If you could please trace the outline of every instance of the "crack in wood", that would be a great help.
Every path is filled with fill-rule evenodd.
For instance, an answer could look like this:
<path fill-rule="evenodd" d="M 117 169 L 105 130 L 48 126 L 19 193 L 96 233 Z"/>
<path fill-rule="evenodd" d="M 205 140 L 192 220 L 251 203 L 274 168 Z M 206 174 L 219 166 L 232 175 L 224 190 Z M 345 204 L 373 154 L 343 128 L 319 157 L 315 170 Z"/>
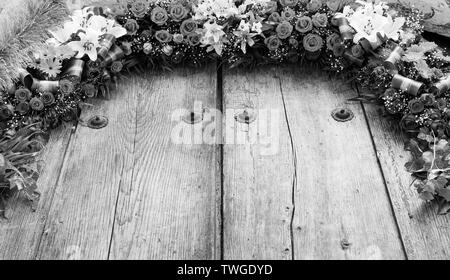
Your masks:
<path fill-rule="evenodd" d="M 291 147 L 292 148 L 293 166 L 294 170 L 292 186 L 292 204 L 293 208 L 292 211 L 290 224 L 291 244 L 291 252 L 292 260 L 295 260 L 295 252 L 294 229 L 294 222 L 296 210 L 295 198 L 297 182 L 298 178 L 297 173 L 297 153 L 295 148 L 295 144 L 292 133 L 287 110 L 285 98 L 283 91 L 282 82 L 280 77 L 277 78 L 279 82 L 280 92 L 282 100 L 285 118 L 290 139 Z"/>

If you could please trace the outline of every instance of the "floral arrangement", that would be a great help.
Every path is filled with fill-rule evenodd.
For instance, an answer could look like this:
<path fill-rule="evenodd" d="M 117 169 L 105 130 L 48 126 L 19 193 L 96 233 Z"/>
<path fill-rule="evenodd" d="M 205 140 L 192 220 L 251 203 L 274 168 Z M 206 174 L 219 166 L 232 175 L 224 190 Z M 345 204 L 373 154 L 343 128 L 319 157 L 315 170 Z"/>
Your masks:
<path fill-rule="evenodd" d="M 440 213 L 448 213 L 450 206 L 450 108 L 450 58 L 434 43 L 424 41 L 421 36 L 423 17 L 416 9 L 380 3 L 338 0 L 233 0 L 163 1 L 129 0 L 125 4 L 109 9 L 91 7 L 75 12 L 63 26 L 49 32 L 52 36 L 43 50 L 34 54 L 34 60 L 18 72 L 14 86 L 3 90 L 0 112 L 2 134 L 16 135 L 23 129 L 35 125 L 36 129 L 47 131 L 67 121 L 76 120 L 80 103 L 89 98 L 107 95 L 111 83 L 133 67 L 160 66 L 170 68 L 182 64 L 197 66 L 219 59 L 230 67 L 249 66 L 272 63 L 316 63 L 328 72 L 353 77 L 352 82 L 369 90 L 358 99 L 380 101 L 387 113 L 398 118 L 401 128 L 412 136 L 409 147 L 414 157 L 407 165 L 407 169 L 421 180 L 417 187 L 420 197 L 427 201 L 437 200 L 441 205 Z"/>

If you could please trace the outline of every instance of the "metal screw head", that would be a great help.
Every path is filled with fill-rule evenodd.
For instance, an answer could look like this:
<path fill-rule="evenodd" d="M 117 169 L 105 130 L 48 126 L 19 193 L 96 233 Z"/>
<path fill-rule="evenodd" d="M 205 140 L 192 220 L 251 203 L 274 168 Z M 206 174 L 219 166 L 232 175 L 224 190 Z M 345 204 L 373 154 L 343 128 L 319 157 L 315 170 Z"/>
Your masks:
<path fill-rule="evenodd" d="M 333 119 L 339 122 L 346 122 L 350 121 L 354 118 L 354 114 L 350 109 L 344 108 L 338 108 L 334 110 L 333 111 L 331 115 L 332 115 Z"/>
<path fill-rule="evenodd" d="M 203 113 L 191 112 L 187 112 L 182 118 L 183 121 L 188 124 L 195 124 L 199 123 L 203 121 Z"/>
<path fill-rule="evenodd" d="M 107 118 L 103 116 L 95 116 L 88 120 L 87 125 L 89 128 L 94 129 L 101 129 L 107 126 L 109 121 L 108 118 Z"/>
<path fill-rule="evenodd" d="M 235 115 L 235 120 L 240 123 L 249 124 L 255 121 L 256 119 L 256 113 L 251 110 L 245 109 L 242 111 Z"/>

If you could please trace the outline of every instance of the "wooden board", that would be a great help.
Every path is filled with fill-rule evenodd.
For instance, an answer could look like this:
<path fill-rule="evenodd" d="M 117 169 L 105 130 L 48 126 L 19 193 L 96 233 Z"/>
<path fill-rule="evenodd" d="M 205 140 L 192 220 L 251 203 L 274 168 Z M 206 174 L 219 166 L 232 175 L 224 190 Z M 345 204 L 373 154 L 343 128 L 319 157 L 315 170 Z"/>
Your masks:
<path fill-rule="evenodd" d="M 123 80 L 117 90 L 112 95 L 110 100 L 95 99 L 92 107 L 84 108 L 81 119 L 85 121 L 96 115 L 109 117 L 109 124 L 105 129 L 96 130 L 80 125 L 71 140 L 61 174 L 59 182 L 46 224 L 38 255 L 38 259 L 107 259 L 109 250 L 118 196 L 120 187 L 131 184 L 131 177 L 133 166 L 133 158 L 136 124 L 137 97 L 139 92 L 145 88 L 145 80 L 134 77 L 129 80 Z"/>
<path fill-rule="evenodd" d="M 414 185 L 413 179 L 404 167 L 409 155 L 404 148 L 404 144 L 407 140 L 395 124 L 382 116 L 377 107 L 369 104 L 364 106 L 367 113 L 372 135 L 378 152 L 378 155 L 385 179 L 402 236 L 406 251 L 409 259 L 450 259 L 450 216 L 436 216 L 437 210 L 432 204 L 427 204 L 420 200 Z"/>
<path fill-rule="evenodd" d="M 224 144 L 224 259 L 292 259 L 291 225 L 293 214 L 293 184 L 295 177 L 294 155 L 293 155 L 280 87 L 279 80 L 274 77 L 275 72 L 270 69 L 266 69 L 259 71 L 249 72 L 244 70 L 229 72 L 225 72 L 223 89 L 225 115 Z M 235 116 L 242 114 L 243 110 L 247 110 L 251 118 L 256 117 L 255 121 L 248 124 L 236 121 Z"/>
<path fill-rule="evenodd" d="M 135 135 L 131 183 L 121 185 L 111 249 L 111 259 L 216 259 L 220 257 L 220 151 L 218 145 L 204 143 L 202 137 L 202 132 L 217 128 L 214 124 L 208 121 L 207 111 L 213 112 L 217 105 L 216 94 L 216 69 L 214 64 L 206 69 L 179 69 L 170 75 L 164 73 L 146 75 L 146 83 L 137 94 L 136 129 Z M 201 109 L 205 109 L 204 121 L 193 125 L 180 121 L 187 112 L 195 112 L 201 115 Z"/>
<path fill-rule="evenodd" d="M 22 196 L 17 200 L 12 202 L 12 208 L 8 220 L 0 220 L 0 259 L 19 259 L 21 260 L 34 259 L 37 253 L 37 248 L 41 240 L 45 223 L 57 186 L 62 164 L 66 155 L 67 148 L 72 134 L 72 126 L 68 125 L 52 132 L 49 142 L 46 148 L 40 158 L 42 162 L 43 169 L 38 182 L 39 188 L 38 190 L 41 194 L 40 200 L 34 212 L 31 203 Z"/>
<path fill-rule="evenodd" d="M 297 168 L 298 177 L 296 182 L 294 232 L 295 254 L 296 259 L 403 259 L 405 255 L 386 189 L 378 163 L 366 121 L 360 104 L 346 102 L 356 94 L 346 87 L 343 81 L 329 78 L 318 71 L 286 69 L 279 74 L 283 95 L 285 99 L 287 116 L 291 128 L 293 141 L 297 155 Z M 337 108 L 349 108 L 354 114 L 354 118 L 351 122 L 342 123 L 335 121 L 330 113 Z"/>
<path fill-rule="evenodd" d="M 405 257 L 399 234 L 379 167 L 361 105 L 346 104 L 346 100 L 354 94 L 347 89 L 339 89 L 340 82 L 333 83 L 319 72 L 312 73 L 286 67 L 261 70 L 256 77 L 249 74 L 240 73 L 238 77 L 225 75 L 225 102 L 233 95 L 233 100 L 245 100 L 249 98 L 254 103 L 282 110 L 285 124 L 280 123 L 280 151 L 275 160 L 253 157 L 249 148 L 233 146 L 225 147 L 224 168 L 225 182 L 224 186 L 225 200 L 224 222 L 225 256 L 229 258 L 253 258 L 290 257 L 278 253 L 282 251 L 289 252 L 291 241 L 293 245 L 292 257 L 296 259 L 401 259 Z M 331 117 L 331 111 L 340 106 L 352 108 L 356 118 L 350 123 L 337 123 Z M 275 96 L 262 102 L 256 101 L 255 94 L 247 94 L 247 87 L 251 87 L 250 93 L 258 91 Z M 293 150 L 288 148 L 285 139 L 290 139 Z M 267 170 L 283 166 L 272 174 Z M 293 209 L 295 217 L 289 225 Z M 290 242 L 288 229 L 292 229 Z M 291 205 L 294 191 L 294 206 Z"/>

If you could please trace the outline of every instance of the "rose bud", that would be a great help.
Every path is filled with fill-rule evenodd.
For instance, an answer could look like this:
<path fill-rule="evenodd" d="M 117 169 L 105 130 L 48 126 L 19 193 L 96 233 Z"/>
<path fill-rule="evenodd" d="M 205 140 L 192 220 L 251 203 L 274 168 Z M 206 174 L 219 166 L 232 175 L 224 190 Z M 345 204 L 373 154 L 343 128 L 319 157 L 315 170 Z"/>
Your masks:
<path fill-rule="evenodd" d="M 38 111 L 42 111 L 44 108 L 44 104 L 39 98 L 35 97 L 30 100 L 30 106 L 33 110 Z"/>
<path fill-rule="evenodd" d="M 21 88 L 15 91 L 15 96 L 18 101 L 22 102 L 26 101 L 30 99 L 32 95 L 31 91 L 25 88 Z"/>
<path fill-rule="evenodd" d="M 14 113 L 14 107 L 11 105 L 3 105 L 1 106 L 0 107 L 0 120 L 2 120 L 2 121 L 11 119 Z"/>
<path fill-rule="evenodd" d="M 43 102 L 45 106 L 49 106 L 53 104 L 55 102 L 55 98 L 53 94 L 49 92 L 44 92 L 46 93 L 43 93 L 41 97 Z"/>
<path fill-rule="evenodd" d="M 424 104 L 418 99 L 412 99 L 408 104 L 408 106 L 411 111 L 411 113 L 416 114 L 422 113 L 425 108 Z"/>
<path fill-rule="evenodd" d="M 22 115 L 23 115 L 27 114 L 30 109 L 30 108 L 29 104 L 25 102 L 22 102 L 18 104 L 15 108 L 18 113 Z"/>

